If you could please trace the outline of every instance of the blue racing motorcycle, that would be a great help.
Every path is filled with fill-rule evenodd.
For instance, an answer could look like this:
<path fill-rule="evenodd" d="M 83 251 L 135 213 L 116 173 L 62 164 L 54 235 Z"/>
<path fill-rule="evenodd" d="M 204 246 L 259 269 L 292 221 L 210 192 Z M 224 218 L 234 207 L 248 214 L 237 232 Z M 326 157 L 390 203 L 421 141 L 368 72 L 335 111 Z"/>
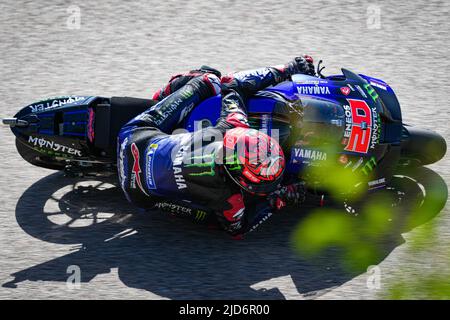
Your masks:
<path fill-rule="evenodd" d="M 291 80 L 257 93 L 246 101 L 251 126 L 278 137 L 287 159 L 287 172 L 292 176 L 302 180 L 307 168 L 329 157 L 325 144 L 337 144 L 342 146 L 339 160 L 342 164 L 355 170 L 370 171 L 372 178 L 367 189 L 377 189 L 386 186 L 398 166 L 409 167 L 428 165 L 438 161 L 446 154 L 446 142 L 438 133 L 409 126 L 403 123 L 400 105 L 392 88 L 384 81 L 342 69 L 342 74 L 324 77 L 318 70 L 319 77 L 296 75 Z M 31 164 L 49 169 L 62 170 L 72 176 L 93 175 L 116 175 L 116 137 L 121 127 L 131 119 L 156 103 L 152 100 L 127 97 L 63 96 L 51 98 L 28 105 L 21 110 L 12 118 L 3 119 L 3 123 L 10 126 L 16 138 L 16 146 L 20 155 Z M 180 127 L 190 131 L 206 126 L 214 125 L 219 117 L 221 96 L 216 96 L 206 100 L 192 110 Z"/>

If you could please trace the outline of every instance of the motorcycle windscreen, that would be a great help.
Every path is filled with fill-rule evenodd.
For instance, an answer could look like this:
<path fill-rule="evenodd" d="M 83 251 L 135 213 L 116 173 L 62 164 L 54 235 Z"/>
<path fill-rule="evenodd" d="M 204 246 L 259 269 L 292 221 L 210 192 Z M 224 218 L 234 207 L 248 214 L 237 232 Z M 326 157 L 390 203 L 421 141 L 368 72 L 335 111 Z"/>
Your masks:
<path fill-rule="evenodd" d="M 304 110 L 303 122 L 301 126 L 300 133 L 301 141 L 296 141 L 300 144 L 304 146 L 318 147 L 335 146 L 340 145 L 344 134 L 345 126 L 345 113 L 343 108 L 341 105 L 326 100 L 314 98 L 302 98 Z"/>

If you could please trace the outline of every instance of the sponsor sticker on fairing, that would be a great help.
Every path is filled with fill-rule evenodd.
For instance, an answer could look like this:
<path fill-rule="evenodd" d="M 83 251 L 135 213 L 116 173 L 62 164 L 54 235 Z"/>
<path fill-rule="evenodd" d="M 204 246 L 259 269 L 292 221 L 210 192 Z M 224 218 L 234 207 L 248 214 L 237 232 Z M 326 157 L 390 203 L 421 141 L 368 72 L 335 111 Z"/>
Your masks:
<path fill-rule="evenodd" d="M 329 87 L 325 86 L 321 86 L 315 85 L 317 86 L 301 86 L 297 87 L 298 93 L 302 95 L 330 95 L 331 93 Z"/>
<path fill-rule="evenodd" d="M 94 130 L 94 124 L 95 116 L 94 112 L 92 108 L 89 108 L 88 115 L 88 121 L 87 132 L 88 138 L 91 143 L 93 143 L 95 135 Z"/>
<path fill-rule="evenodd" d="M 154 176 L 153 169 L 153 165 L 156 152 L 157 148 L 158 148 L 158 144 L 151 143 L 147 149 L 146 156 L 147 156 L 146 167 L 146 181 L 148 189 L 156 189 L 155 177 Z"/>
<path fill-rule="evenodd" d="M 293 148 L 292 151 L 291 158 L 291 162 L 295 164 L 296 163 L 308 162 L 315 161 L 323 161 L 327 160 L 327 153 L 319 150 L 310 149 L 306 148 Z"/>
<path fill-rule="evenodd" d="M 387 91 L 387 86 L 385 84 L 371 80 L 370 83 L 370 85 L 386 91 Z"/>
<path fill-rule="evenodd" d="M 369 180 L 368 185 L 370 189 L 371 190 L 384 187 L 386 186 L 386 180 L 385 178 L 381 178 L 376 180 L 370 181 Z"/>
<path fill-rule="evenodd" d="M 343 144 L 348 144 L 349 139 L 351 135 L 352 127 L 352 111 L 350 106 L 348 105 L 344 105 L 343 108 L 344 108 L 345 116 L 345 124 L 344 135 Z"/>
<path fill-rule="evenodd" d="M 361 95 L 362 97 L 367 98 L 367 96 L 363 89 L 358 85 L 355 85 L 356 88 Z"/>
<path fill-rule="evenodd" d="M 344 149 L 347 151 L 361 153 L 367 153 L 369 148 L 372 137 L 373 123 L 373 110 L 368 105 L 366 101 L 354 99 L 347 99 L 349 105 L 344 105 L 346 126 L 344 132 L 344 138 L 348 138 Z"/>
<path fill-rule="evenodd" d="M 76 156 L 81 157 L 82 155 L 81 151 L 55 142 L 50 140 L 47 140 L 41 137 L 41 138 L 30 136 L 29 135 L 28 142 L 28 143 L 33 145 L 42 149 L 46 149 L 52 151 Z"/>
<path fill-rule="evenodd" d="M 31 112 L 45 111 L 48 110 L 58 107 L 64 106 L 64 105 L 86 99 L 86 97 L 82 96 L 83 97 L 73 96 L 70 96 L 66 97 L 57 97 L 49 98 L 45 101 L 39 102 L 28 106 L 31 110 Z"/>
<path fill-rule="evenodd" d="M 376 102 L 379 97 L 379 96 L 375 89 L 369 84 L 365 84 L 364 87 L 367 92 L 374 102 Z"/>
<path fill-rule="evenodd" d="M 350 94 L 351 90 L 349 87 L 341 87 L 340 90 L 341 91 L 343 95 L 348 96 Z"/>
<path fill-rule="evenodd" d="M 370 145 L 370 149 L 374 149 L 376 147 L 380 140 L 381 134 L 381 119 L 376 109 L 377 108 L 372 108 L 373 118 L 373 124 L 371 141 Z"/>
<path fill-rule="evenodd" d="M 374 170 L 377 165 L 377 161 L 375 157 L 372 156 L 364 165 L 362 169 L 360 170 L 367 176 L 369 176 L 373 170 Z"/>

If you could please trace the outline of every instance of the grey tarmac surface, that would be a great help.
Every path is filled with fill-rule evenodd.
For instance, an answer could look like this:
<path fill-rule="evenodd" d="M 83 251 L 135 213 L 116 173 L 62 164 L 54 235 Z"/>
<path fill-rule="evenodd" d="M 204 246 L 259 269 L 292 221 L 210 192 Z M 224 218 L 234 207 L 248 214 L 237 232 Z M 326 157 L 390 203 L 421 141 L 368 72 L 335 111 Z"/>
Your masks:
<path fill-rule="evenodd" d="M 22 1 L 2 0 L 0 4 L 0 118 L 11 116 L 20 108 L 45 97 L 69 94 L 148 97 L 172 75 L 206 63 L 226 72 L 283 63 L 304 52 L 325 61 L 327 74 L 337 73 L 343 67 L 383 79 L 394 88 L 402 105 L 405 122 L 437 131 L 450 141 L 449 85 L 450 5 L 449 1 L 254 1 L 250 2 L 217 0 L 205 1 Z M 433 220 L 438 226 L 440 243 L 417 255 L 408 254 L 408 244 L 415 231 L 398 235 L 386 245 L 383 258 L 376 262 L 381 272 L 381 289 L 367 287 L 369 273 L 345 273 L 338 265 L 336 255 L 327 253 L 313 260 L 297 255 L 290 245 L 289 237 L 303 212 L 288 213 L 276 216 L 244 241 L 233 241 L 220 232 L 165 217 L 137 214 L 113 185 L 93 181 L 77 182 L 52 171 L 34 167 L 22 160 L 15 150 L 14 140 L 8 128 L 2 127 L 0 133 L 0 298 L 7 299 L 124 299 L 211 299 L 226 298 L 266 299 L 375 299 L 389 280 L 399 274 L 415 279 L 429 269 L 449 267 L 444 253 L 450 240 L 450 211 L 447 205 Z M 430 168 L 448 184 L 450 180 L 450 160 L 448 156 Z M 73 271 L 70 266 L 79 266 L 81 274 L 81 287 L 75 288 L 65 283 Z M 72 29 L 69 19 L 72 5 L 79 6 L 81 20 L 80 29 Z M 380 28 L 374 28 L 370 14 L 380 9 Z M 73 187 L 80 184 L 98 186 L 89 192 L 73 191 Z"/>

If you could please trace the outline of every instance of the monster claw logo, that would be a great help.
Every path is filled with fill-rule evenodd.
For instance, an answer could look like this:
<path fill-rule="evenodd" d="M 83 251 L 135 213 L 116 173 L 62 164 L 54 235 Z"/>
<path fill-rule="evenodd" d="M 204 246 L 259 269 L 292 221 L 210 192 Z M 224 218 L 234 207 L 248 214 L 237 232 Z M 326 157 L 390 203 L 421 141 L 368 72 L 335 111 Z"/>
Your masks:
<path fill-rule="evenodd" d="M 374 102 L 376 102 L 379 96 L 375 90 L 370 84 L 365 84 L 364 87 L 369 95 L 370 95 Z"/>
<path fill-rule="evenodd" d="M 203 221 L 205 218 L 207 214 L 205 211 L 201 210 L 197 210 L 196 212 L 195 219 L 199 221 Z"/>
<path fill-rule="evenodd" d="M 192 172 L 187 175 L 192 176 L 215 176 L 215 154 L 213 151 L 211 154 L 207 154 L 199 156 L 195 156 L 190 159 L 195 163 L 187 164 L 184 166 L 187 168 L 196 168 L 203 169 L 203 171 L 197 172 Z M 199 163 L 195 161 L 201 160 L 201 162 Z"/>
<path fill-rule="evenodd" d="M 131 188 L 136 188 L 136 184 L 137 184 L 139 188 L 144 194 L 148 196 L 143 187 L 142 188 L 142 183 L 140 178 L 140 174 L 142 171 L 140 167 L 139 161 L 140 157 L 139 150 L 134 142 L 133 144 L 132 142 L 131 149 L 134 160 L 132 171 Z"/>

